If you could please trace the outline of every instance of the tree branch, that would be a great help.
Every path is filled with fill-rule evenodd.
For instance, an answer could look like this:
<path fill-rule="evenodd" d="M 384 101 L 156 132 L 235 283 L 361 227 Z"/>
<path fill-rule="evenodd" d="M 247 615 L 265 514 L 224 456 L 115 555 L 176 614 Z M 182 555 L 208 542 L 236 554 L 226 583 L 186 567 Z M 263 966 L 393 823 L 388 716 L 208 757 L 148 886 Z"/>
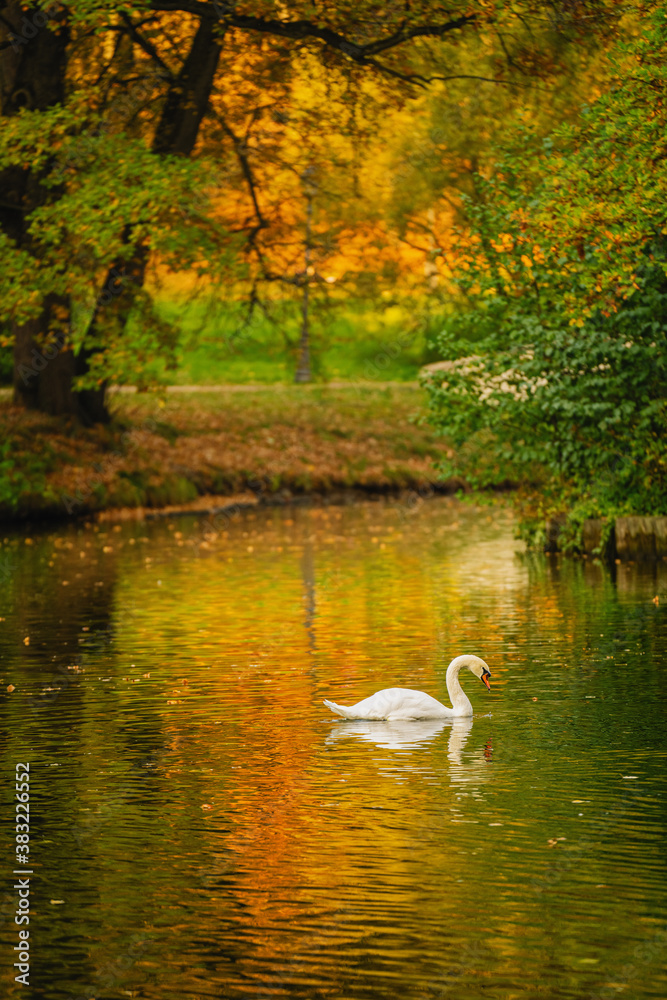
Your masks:
<path fill-rule="evenodd" d="M 444 76 L 437 75 L 429 77 L 420 77 L 427 85 L 435 81 L 441 82 L 462 79 L 469 79 L 498 84 L 522 88 L 529 87 L 529 84 L 523 84 L 516 81 L 492 77 L 487 77 L 474 74 L 456 74 Z"/>
<path fill-rule="evenodd" d="M 218 121 L 225 133 L 231 140 L 245 180 L 247 184 L 257 220 L 257 224 L 251 232 L 249 240 L 253 242 L 259 230 L 267 227 L 268 223 L 263 215 L 258 201 L 255 182 L 248 156 L 245 142 L 238 137 L 231 127 L 219 113 L 212 111 L 212 116 Z"/>
<path fill-rule="evenodd" d="M 221 20 L 226 26 L 251 31 L 299 40 L 317 39 L 329 47 L 339 51 L 360 65 L 370 65 L 382 72 L 411 83 L 425 84 L 426 80 L 415 74 L 403 74 L 375 61 L 373 56 L 394 48 L 412 39 L 422 37 L 441 37 L 476 21 L 477 14 L 464 15 L 447 21 L 440 25 L 431 24 L 402 27 L 391 35 L 363 44 L 356 43 L 333 29 L 319 25 L 307 19 L 300 19 L 295 21 L 272 19 L 236 13 L 231 5 L 218 2 L 210 4 L 197 0 L 151 0 L 151 9 L 158 11 L 179 11 L 188 12 L 202 18 Z"/>
<path fill-rule="evenodd" d="M 384 39 L 369 43 L 361 47 L 365 54 L 374 55 L 399 45 L 414 38 L 425 37 L 441 37 L 448 32 L 459 29 L 476 20 L 476 14 L 462 16 L 453 20 L 446 22 L 442 25 L 419 25 L 412 28 L 405 28 Z"/>
<path fill-rule="evenodd" d="M 4 24 L 9 31 L 12 35 L 17 35 L 17 28 L 0 12 L 0 23 Z"/>
<path fill-rule="evenodd" d="M 151 42 L 140 34 L 137 27 L 126 12 L 121 11 L 121 17 L 125 25 L 125 29 L 133 41 L 138 45 L 166 72 L 169 80 L 173 80 L 174 74 L 161 57 Z"/>

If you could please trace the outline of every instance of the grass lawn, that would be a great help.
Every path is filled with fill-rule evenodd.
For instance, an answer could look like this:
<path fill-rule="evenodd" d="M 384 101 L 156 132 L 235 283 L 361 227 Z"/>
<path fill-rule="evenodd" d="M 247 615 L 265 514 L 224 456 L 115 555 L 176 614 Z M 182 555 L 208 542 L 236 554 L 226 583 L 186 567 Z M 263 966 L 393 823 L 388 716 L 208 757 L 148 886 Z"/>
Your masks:
<path fill-rule="evenodd" d="M 206 303 L 200 300 L 187 303 L 162 298 L 159 302 L 159 313 L 178 330 L 177 367 L 168 373 L 168 381 L 173 384 L 192 385 L 263 383 L 292 383 L 297 365 L 301 318 L 298 302 L 275 303 L 270 320 L 258 311 L 246 325 L 243 307 L 238 304 Z M 412 381 L 425 361 L 432 360 L 427 343 L 430 333 L 426 329 L 415 330 L 414 316 L 407 307 L 387 304 L 373 307 L 338 303 L 332 308 L 316 304 L 312 312 L 311 357 L 313 379 L 320 382 L 353 380 Z"/>

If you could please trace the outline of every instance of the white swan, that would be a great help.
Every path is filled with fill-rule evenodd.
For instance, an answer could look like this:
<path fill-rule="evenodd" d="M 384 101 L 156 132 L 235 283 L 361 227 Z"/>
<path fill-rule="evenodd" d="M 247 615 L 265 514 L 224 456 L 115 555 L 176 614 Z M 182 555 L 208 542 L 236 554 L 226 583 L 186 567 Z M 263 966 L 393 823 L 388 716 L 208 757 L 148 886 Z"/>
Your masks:
<path fill-rule="evenodd" d="M 448 708 L 426 693 L 409 689 L 399 688 L 384 689 L 350 707 L 340 705 L 324 699 L 324 704 L 334 712 L 348 719 L 383 720 L 391 720 L 455 718 L 472 716 L 473 709 L 470 701 L 461 687 L 458 674 L 461 669 L 466 668 L 483 682 L 490 691 L 489 678 L 491 674 L 486 662 L 477 656 L 465 654 L 457 657 L 449 664 L 446 675 L 446 684 L 453 708 Z"/>

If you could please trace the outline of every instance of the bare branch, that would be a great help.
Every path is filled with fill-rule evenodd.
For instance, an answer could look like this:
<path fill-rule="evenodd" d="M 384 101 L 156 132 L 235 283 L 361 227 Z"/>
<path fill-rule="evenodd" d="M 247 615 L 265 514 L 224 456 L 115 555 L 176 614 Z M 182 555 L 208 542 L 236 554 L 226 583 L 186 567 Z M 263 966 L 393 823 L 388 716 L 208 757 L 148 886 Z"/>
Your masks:
<path fill-rule="evenodd" d="M 257 226 L 253 228 L 249 240 L 252 243 L 259 230 L 267 227 L 268 223 L 263 215 L 258 201 L 254 177 L 247 153 L 246 142 L 238 137 L 231 127 L 219 113 L 212 111 L 212 116 L 218 121 L 226 135 L 231 139 L 244 177 L 247 184 L 257 220 Z"/>
<path fill-rule="evenodd" d="M 152 43 L 141 35 L 137 27 L 126 12 L 121 11 L 121 16 L 125 25 L 125 29 L 133 41 L 143 49 L 167 74 L 169 79 L 172 80 L 174 75 L 157 51 Z"/>
<path fill-rule="evenodd" d="M 530 84 L 518 83 L 520 82 L 494 77 L 488 77 L 472 74 L 457 74 L 459 73 L 446 76 L 440 76 L 438 75 L 424 78 L 426 83 L 430 83 L 434 81 L 447 81 L 461 79 L 469 79 L 512 87 L 527 88 L 531 86 Z"/>
<path fill-rule="evenodd" d="M 152 10 L 169 11 L 178 10 L 191 13 L 202 18 L 219 19 L 227 26 L 246 31 L 252 31 L 304 41 L 311 39 L 321 41 L 330 48 L 336 49 L 358 64 L 371 66 L 383 73 L 410 83 L 425 87 L 427 80 L 417 74 L 403 74 L 372 58 L 379 53 L 395 48 L 410 40 L 421 37 L 440 37 L 473 23 L 478 19 L 476 14 L 465 15 L 437 24 L 416 25 L 412 27 L 402 27 L 391 35 L 363 44 L 356 43 L 333 29 L 319 25 L 307 19 L 287 20 L 270 19 L 236 13 L 231 5 L 219 3 L 209 4 L 196 0 L 152 0 L 151 6 Z"/>
<path fill-rule="evenodd" d="M 384 39 L 369 43 L 361 47 L 366 55 L 371 56 L 395 47 L 414 38 L 425 37 L 441 37 L 451 31 L 459 29 L 476 20 L 476 15 L 463 15 L 456 19 L 446 22 L 442 25 L 418 25 L 412 28 L 403 28 Z"/>

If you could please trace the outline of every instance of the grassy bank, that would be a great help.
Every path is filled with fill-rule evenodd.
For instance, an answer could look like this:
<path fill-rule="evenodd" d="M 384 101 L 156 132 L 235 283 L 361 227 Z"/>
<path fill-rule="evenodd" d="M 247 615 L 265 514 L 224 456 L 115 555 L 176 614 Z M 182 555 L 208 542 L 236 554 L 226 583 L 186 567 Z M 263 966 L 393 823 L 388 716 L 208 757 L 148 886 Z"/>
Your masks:
<path fill-rule="evenodd" d="M 271 498 L 355 488 L 373 492 L 431 488 L 435 478 L 434 465 L 447 448 L 428 426 L 418 422 L 425 411 L 424 394 L 414 386 L 359 383 L 345 387 L 291 386 L 168 394 L 163 401 L 150 394 L 113 394 L 114 421 L 111 427 L 80 430 L 60 420 L 23 412 L 4 402 L 0 409 L 0 513 L 5 519 L 34 515 L 68 516 L 113 508 L 186 504 L 207 493 L 226 497 L 248 489 Z"/>

